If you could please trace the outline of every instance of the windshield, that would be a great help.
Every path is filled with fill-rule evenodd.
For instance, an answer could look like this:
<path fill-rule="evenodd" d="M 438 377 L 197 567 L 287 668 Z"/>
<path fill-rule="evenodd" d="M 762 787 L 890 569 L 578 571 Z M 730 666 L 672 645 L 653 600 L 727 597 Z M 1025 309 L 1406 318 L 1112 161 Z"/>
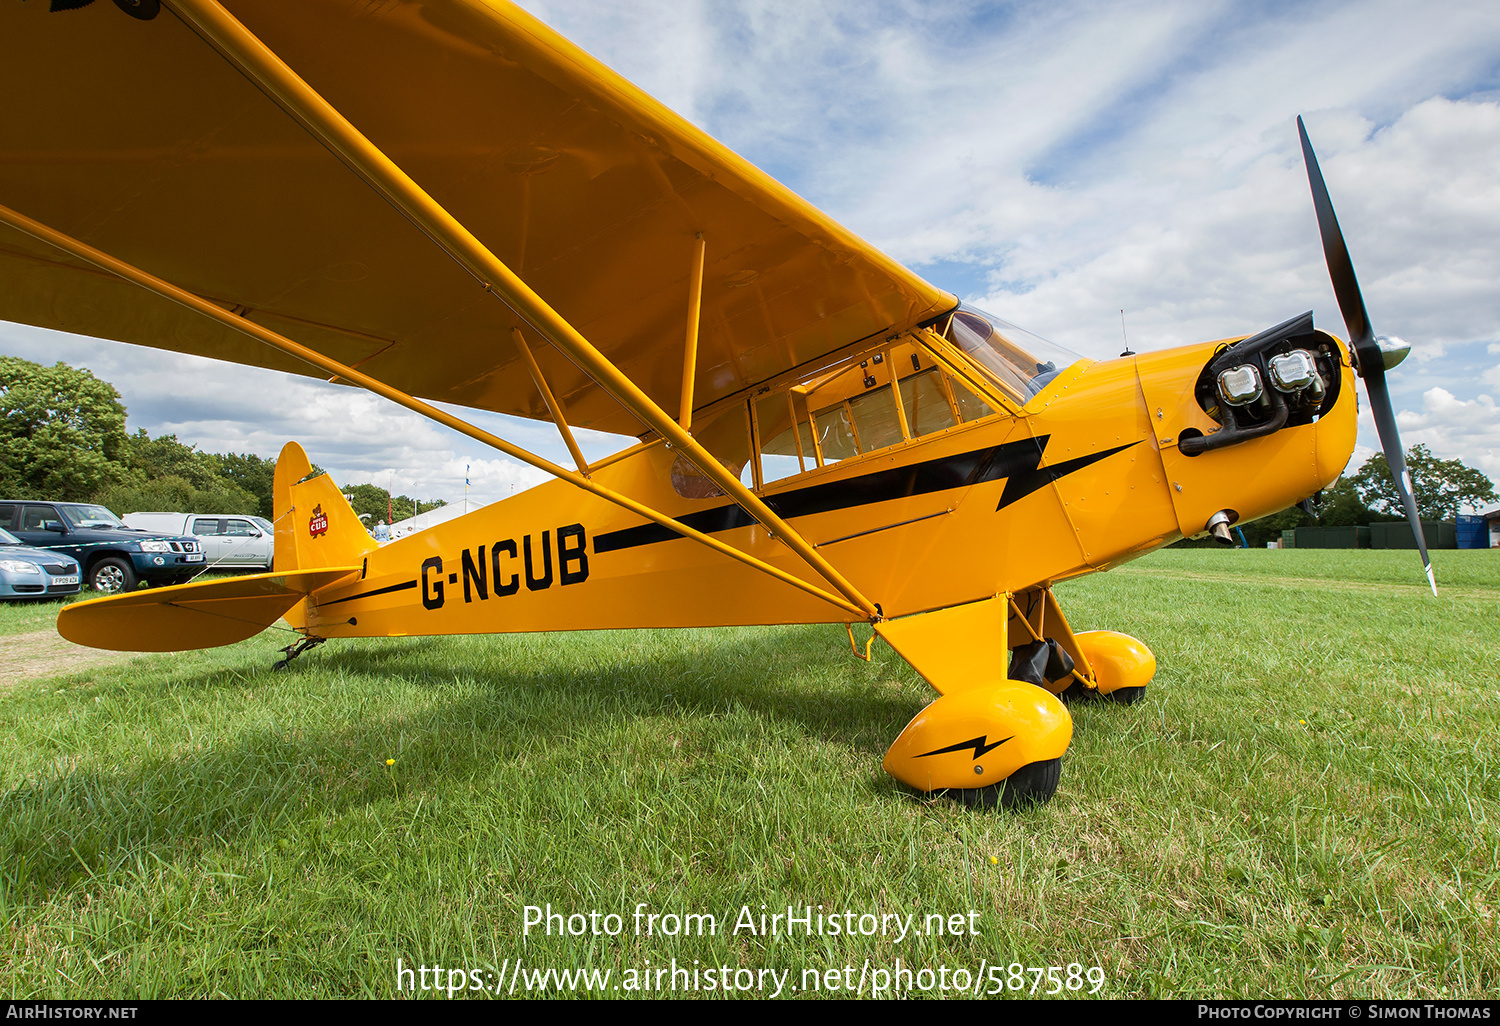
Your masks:
<path fill-rule="evenodd" d="M 963 307 L 953 314 L 946 334 L 948 339 L 979 363 L 994 379 L 1024 402 L 1039 392 L 1063 370 L 1080 360 L 1080 356 L 977 308 Z"/>
<path fill-rule="evenodd" d="M 0 529 L 0 545 L 21 545 L 25 544 L 4 529 Z"/>
<path fill-rule="evenodd" d="M 122 528 L 127 526 L 107 508 L 97 505 L 60 506 L 66 519 L 74 528 Z"/>

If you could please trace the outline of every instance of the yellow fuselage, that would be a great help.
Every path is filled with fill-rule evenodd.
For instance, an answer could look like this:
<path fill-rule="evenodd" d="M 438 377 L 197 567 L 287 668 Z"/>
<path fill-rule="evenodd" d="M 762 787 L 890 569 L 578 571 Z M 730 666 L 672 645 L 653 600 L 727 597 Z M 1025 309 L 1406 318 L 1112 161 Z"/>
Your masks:
<path fill-rule="evenodd" d="M 1344 348 L 1338 402 L 1317 421 L 1190 458 L 1175 444 L 1185 429 L 1211 434 L 1219 428 L 1194 399 L 1194 382 L 1221 342 L 1071 366 L 1025 405 L 770 483 L 761 490 L 766 500 L 889 618 L 985 599 L 1107 568 L 1204 529 L 1211 515 L 1229 509 L 1242 523 L 1285 508 L 1335 481 L 1352 452 L 1356 432 L 1353 377 Z M 359 522 L 342 515 L 313 537 L 310 510 L 278 511 L 278 568 L 286 551 L 302 566 L 360 563 L 363 576 L 316 591 L 305 605 L 305 628 L 324 637 L 461 634 L 604 628 L 665 627 L 853 621 L 855 616 L 558 480 L 351 559 L 351 551 L 322 554 L 319 547 L 347 545 Z M 632 448 L 591 468 L 594 481 L 631 496 L 806 580 L 816 580 L 803 562 L 726 498 L 684 499 L 671 486 L 675 453 L 658 439 Z"/>

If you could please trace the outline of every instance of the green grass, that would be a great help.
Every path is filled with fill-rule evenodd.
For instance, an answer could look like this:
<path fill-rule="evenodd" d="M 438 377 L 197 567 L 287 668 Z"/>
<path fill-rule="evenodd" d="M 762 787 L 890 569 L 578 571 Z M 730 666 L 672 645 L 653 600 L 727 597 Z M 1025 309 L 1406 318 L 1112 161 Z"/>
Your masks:
<path fill-rule="evenodd" d="M 932 692 L 886 647 L 868 664 L 851 659 L 842 629 L 820 626 L 328 643 L 279 674 L 267 668 L 286 635 L 274 631 L 232 648 L 137 660 L 0 691 L 0 990 L 7 997 L 392 996 L 396 963 L 501 972 L 509 967 L 610 970 L 612 986 L 645 965 L 787 971 L 797 987 L 805 970 L 885 971 L 1078 964 L 1103 968 L 1102 997 L 1487 997 L 1500 990 L 1500 697 L 1500 552 L 1435 552 L 1442 595 L 1427 596 L 1414 553 L 1167 551 L 1057 589 L 1074 627 L 1126 630 L 1153 646 L 1160 670 L 1141 705 L 1074 707 L 1075 734 L 1056 799 L 1025 814 L 979 814 L 901 789 L 878 768 L 884 749 Z M 732 936 L 736 913 L 763 905 L 883 914 L 977 913 L 977 936 Z M 555 911 L 621 915 L 620 937 L 523 937 L 523 907 L 550 903 Z M 632 911 L 643 902 L 652 913 L 714 913 L 717 937 L 633 936 Z M 35 609 L 0 608 L 2 633 Z"/>
<path fill-rule="evenodd" d="M 91 597 L 91 593 L 84 592 L 81 596 L 75 596 L 63 601 L 47 601 L 25 600 L 0 603 L 0 637 L 4 637 L 44 630 L 54 627 L 59 609 L 81 597 Z"/>

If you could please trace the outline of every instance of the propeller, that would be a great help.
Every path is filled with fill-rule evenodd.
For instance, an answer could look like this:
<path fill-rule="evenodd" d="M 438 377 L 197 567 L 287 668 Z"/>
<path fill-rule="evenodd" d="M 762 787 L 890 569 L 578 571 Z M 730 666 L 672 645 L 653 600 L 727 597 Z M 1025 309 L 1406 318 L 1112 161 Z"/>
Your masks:
<path fill-rule="evenodd" d="M 1363 378 L 1383 451 L 1412 529 L 1432 592 L 1436 596 L 1436 585 L 1385 378 L 1386 369 L 1399 363 L 1409 348 L 1398 339 L 1374 336 L 1349 254 L 1315 155 L 1300 115 L 1296 120 L 1331 282 L 1346 325 L 1358 373 Z"/>

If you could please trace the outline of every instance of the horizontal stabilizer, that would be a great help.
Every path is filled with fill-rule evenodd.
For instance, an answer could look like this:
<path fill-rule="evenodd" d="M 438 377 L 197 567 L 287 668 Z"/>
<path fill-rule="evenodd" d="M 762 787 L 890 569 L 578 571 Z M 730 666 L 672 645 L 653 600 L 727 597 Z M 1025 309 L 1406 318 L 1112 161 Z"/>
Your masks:
<path fill-rule="evenodd" d="M 58 617 L 58 632 L 70 642 L 90 647 L 122 651 L 159 652 L 217 647 L 248 639 L 268 627 L 310 593 L 360 570 L 359 565 L 259 574 L 146 590 L 75 603 L 64 608 Z"/>

